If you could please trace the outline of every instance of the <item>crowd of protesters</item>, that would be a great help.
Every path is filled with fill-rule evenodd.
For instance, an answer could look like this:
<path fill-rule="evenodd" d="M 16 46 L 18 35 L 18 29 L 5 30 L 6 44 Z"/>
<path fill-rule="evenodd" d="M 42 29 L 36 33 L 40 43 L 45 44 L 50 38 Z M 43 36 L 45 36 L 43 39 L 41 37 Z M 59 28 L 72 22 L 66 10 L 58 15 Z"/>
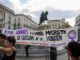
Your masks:
<path fill-rule="evenodd" d="M 3 34 L 0 34 L 0 60 L 15 60 L 16 52 L 16 48 L 14 46 L 16 42 L 15 37 L 11 36 L 8 36 L 8 37 Z"/>
<path fill-rule="evenodd" d="M 15 60 L 16 52 L 16 48 L 14 46 L 16 42 L 15 37 L 13 36 L 5 36 L 4 34 L 0 34 L 0 60 Z M 72 41 L 74 42 L 69 42 L 67 46 L 67 50 L 68 56 L 69 56 L 71 60 L 80 60 L 80 43 L 78 42 L 76 42 Z M 57 60 L 57 52 L 56 47 L 49 47 L 51 48 L 50 51 L 51 49 L 50 54 L 50 60 Z M 28 48 L 31 46 L 27 45 L 29 46 L 25 46 L 26 56 L 28 56 L 29 55 L 28 50 Z"/>
<path fill-rule="evenodd" d="M 68 60 L 71 60 L 69 59 L 74 60 L 80 60 L 80 43 L 78 42 L 72 41 L 74 42 L 69 42 L 67 46 L 67 48 Z M 50 60 L 57 60 L 57 54 L 56 47 L 51 47 L 50 52 Z M 65 58 L 65 57 L 64 56 L 64 58 Z"/>

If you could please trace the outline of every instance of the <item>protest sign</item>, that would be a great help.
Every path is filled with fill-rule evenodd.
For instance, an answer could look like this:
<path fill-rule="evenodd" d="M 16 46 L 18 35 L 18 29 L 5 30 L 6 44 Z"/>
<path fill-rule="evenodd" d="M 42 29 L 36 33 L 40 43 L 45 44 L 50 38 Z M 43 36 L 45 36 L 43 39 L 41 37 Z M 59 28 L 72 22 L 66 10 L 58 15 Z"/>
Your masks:
<path fill-rule="evenodd" d="M 7 35 L 8 36 L 12 36 L 10 35 L 15 36 L 16 40 L 16 44 L 25 44 L 34 45 L 38 45 L 51 46 L 59 46 L 64 45 L 71 41 L 76 41 L 77 39 L 77 33 L 78 35 L 77 30 L 78 30 L 77 27 L 72 27 L 74 28 L 62 29 L 56 29 L 52 30 L 54 29 L 49 30 L 39 31 L 30 31 L 25 29 L 13 30 L 9 30 L 5 29 L 3 30 L 3 34 Z"/>

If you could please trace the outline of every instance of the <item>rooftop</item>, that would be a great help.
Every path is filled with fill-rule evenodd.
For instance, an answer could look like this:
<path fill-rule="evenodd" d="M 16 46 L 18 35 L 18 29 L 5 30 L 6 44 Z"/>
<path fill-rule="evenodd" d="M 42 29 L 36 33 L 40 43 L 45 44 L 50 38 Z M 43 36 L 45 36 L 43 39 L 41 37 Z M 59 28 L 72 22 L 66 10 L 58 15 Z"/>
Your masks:
<path fill-rule="evenodd" d="M 13 14 L 14 14 L 14 11 L 7 7 L 1 4 L 0 3 L 0 8 L 1 8 Z"/>

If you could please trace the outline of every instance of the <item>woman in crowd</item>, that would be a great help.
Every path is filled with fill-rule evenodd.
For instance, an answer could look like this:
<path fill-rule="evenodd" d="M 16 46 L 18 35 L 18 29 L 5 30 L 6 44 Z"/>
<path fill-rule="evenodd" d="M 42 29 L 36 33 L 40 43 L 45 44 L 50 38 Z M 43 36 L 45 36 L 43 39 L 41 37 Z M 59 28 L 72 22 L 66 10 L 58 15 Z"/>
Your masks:
<path fill-rule="evenodd" d="M 72 60 L 80 60 L 80 44 L 77 42 L 71 42 L 68 44 L 67 51 L 68 55 L 70 56 Z"/>
<path fill-rule="evenodd" d="M 30 45 L 26 45 L 25 47 L 26 57 L 30 56 L 29 55 L 29 49 Z"/>
<path fill-rule="evenodd" d="M 6 38 L 5 43 L 6 49 L 5 47 L 1 47 L 0 45 L 0 51 L 3 52 L 4 52 L 4 56 L 3 56 L 2 60 L 15 60 L 16 53 L 16 49 L 15 49 L 14 45 L 16 41 L 14 37 L 10 37 L 10 36 Z"/>
<path fill-rule="evenodd" d="M 4 43 L 5 41 L 6 36 L 4 34 L 0 34 L 0 46 L 5 47 Z M 0 60 L 1 60 L 4 54 L 3 52 L 0 52 Z"/>

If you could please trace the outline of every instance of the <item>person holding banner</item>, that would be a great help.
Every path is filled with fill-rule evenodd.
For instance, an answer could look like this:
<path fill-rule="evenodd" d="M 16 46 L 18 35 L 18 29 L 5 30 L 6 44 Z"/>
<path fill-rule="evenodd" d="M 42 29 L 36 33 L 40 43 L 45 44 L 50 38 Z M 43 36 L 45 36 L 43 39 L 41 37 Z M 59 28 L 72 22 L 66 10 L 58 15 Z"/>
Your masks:
<path fill-rule="evenodd" d="M 50 60 L 57 60 L 57 52 L 56 47 L 50 47 Z"/>
<path fill-rule="evenodd" d="M 16 41 L 14 37 L 8 36 L 10 37 L 7 37 L 5 41 L 5 46 L 7 47 L 4 47 L 0 46 L 0 51 L 3 52 L 4 52 L 4 56 L 3 56 L 2 60 L 15 60 L 16 52 L 16 47 L 15 49 L 14 45 Z"/>
<path fill-rule="evenodd" d="M 0 46 L 5 47 L 4 43 L 6 36 L 4 34 L 0 34 Z M 1 60 L 4 54 L 3 52 L 0 52 L 0 60 Z"/>
<path fill-rule="evenodd" d="M 80 43 L 76 42 L 70 42 L 67 47 L 67 51 L 68 55 L 71 57 L 71 60 L 80 60 Z"/>
<path fill-rule="evenodd" d="M 30 45 L 26 45 L 25 47 L 26 57 L 30 56 L 29 55 L 29 52 L 28 52 Z"/>

